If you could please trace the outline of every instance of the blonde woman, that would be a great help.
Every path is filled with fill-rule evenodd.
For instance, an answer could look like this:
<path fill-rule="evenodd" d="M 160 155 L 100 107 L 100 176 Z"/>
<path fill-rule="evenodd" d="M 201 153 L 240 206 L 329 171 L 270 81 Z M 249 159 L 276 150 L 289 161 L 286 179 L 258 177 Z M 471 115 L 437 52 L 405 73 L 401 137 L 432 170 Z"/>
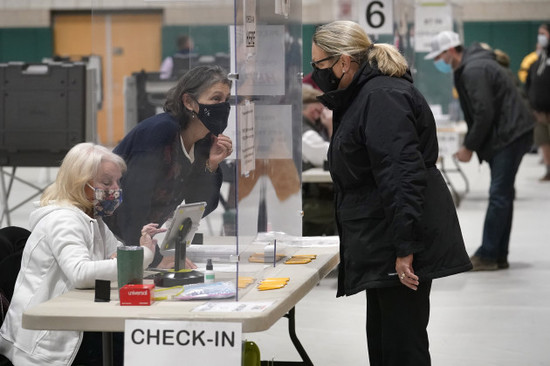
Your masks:
<path fill-rule="evenodd" d="M 446 184 L 435 164 L 438 156 L 438 148 L 434 118 L 424 98 L 413 85 L 405 59 L 393 46 L 373 43 L 358 24 L 350 21 L 337 21 L 318 28 L 313 36 L 312 53 L 313 79 L 325 94 L 319 98 L 333 113 L 333 134 L 328 154 L 329 166 L 335 187 L 336 219 L 340 240 L 340 261 L 337 296 L 351 295 L 367 290 L 367 335 L 370 366 L 408 365 L 421 366 L 430 365 L 427 329 L 429 314 L 429 298 L 432 279 L 467 271 L 472 267 L 465 249 L 454 205 Z"/>
<path fill-rule="evenodd" d="M 25 310 L 76 288 L 93 288 L 97 279 L 117 281 L 116 248 L 121 244 L 103 222 L 102 218 L 113 213 L 121 199 L 119 180 L 126 166 L 122 158 L 101 146 L 90 143 L 81 143 L 73 147 L 64 158 L 54 183 L 46 189 L 41 198 L 40 205 L 30 216 L 31 234 L 26 243 L 22 258 L 21 268 L 17 278 L 11 303 L 0 332 L 0 354 L 5 355 L 14 365 L 71 365 L 81 345 L 83 333 L 74 331 L 46 331 L 30 330 L 22 328 L 22 315 Z M 144 248 L 144 268 L 152 261 L 155 247 L 152 237 L 159 231 L 154 223 L 143 227 L 140 243 Z"/>

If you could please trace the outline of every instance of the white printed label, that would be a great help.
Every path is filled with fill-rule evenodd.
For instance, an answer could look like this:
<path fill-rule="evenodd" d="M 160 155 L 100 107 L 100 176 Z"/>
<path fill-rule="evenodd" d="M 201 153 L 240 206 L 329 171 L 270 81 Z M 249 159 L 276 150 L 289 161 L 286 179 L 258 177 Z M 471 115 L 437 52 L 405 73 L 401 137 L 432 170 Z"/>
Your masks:
<path fill-rule="evenodd" d="M 186 364 L 223 365 L 230 366 L 241 366 L 242 323 L 214 322 L 205 322 L 142 320 L 129 320 L 125 321 L 124 365 L 143 366 L 170 364 L 179 364 L 184 360 Z"/>

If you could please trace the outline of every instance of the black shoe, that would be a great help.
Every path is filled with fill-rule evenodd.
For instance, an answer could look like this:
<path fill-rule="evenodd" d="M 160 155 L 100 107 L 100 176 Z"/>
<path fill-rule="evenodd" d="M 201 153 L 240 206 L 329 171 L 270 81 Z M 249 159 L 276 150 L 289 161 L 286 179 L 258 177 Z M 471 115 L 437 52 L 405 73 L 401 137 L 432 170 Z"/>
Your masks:
<path fill-rule="evenodd" d="M 497 261 L 497 265 L 498 269 L 508 269 L 510 266 L 508 261 L 506 260 L 508 259 L 500 259 L 498 260 Z"/>

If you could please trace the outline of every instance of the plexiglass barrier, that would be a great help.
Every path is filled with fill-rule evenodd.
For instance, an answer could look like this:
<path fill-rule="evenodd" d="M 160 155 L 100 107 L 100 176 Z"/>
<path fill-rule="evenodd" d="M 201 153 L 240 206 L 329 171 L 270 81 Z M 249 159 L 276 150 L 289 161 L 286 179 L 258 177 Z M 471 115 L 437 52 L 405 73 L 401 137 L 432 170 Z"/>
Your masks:
<path fill-rule="evenodd" d="M 169 231 L 155 236 L 166 257 L 154 267 L 172 273 L 170 257 L 175 255 L 176 269 L 182 270 L 181 257 L 182 253 L 197 266 L 198 277 L 170 275 L 175 281 L 157 281 L 158 286 L 185 283 L 212 281 L 232 283 L 235 295 L 229 299 L 238 300 L 258 284 L 266 267 L 279 265 L 284 257 L 293 254 L 293 245 L 301 235 L 301 108 L 302 50 L 301 1 L 259 1 L 243 0 L 220 2 L 213 11 L 210 2 L 143 1 L 143 10 L 126 12 L 109 11 L 100 0 L 94 0 L 92 14 L 64 19 L 76 28 L 85 26 L 89 30 L 88 49 L 77 49 L 83 45 L 67 44 L 66 54 L 86 53 L 96 55 L 102 60 L 101 88 L 103 103 L 97 117 L 99 141 L 125 156 L 129 168 L 121 180 L 125 196 L 116 218 L 107 222 L 128 246 L 135 244 L 135 232 L 143 223 L 154 222 L 162 225 Z M 227 100 L 230 104 L 228 124 L 222 133 L 232 141 L 232 152 L 220 162 L 216 157 L 215 140 L 203 122 L 203 129 L 197 127 L 193 118 L 206 118 L 197 107 L 226 101 L 225 88 L 217 89 L 216 83 L 206 85 L 211 79 L 199 74 L 197 67 L 219 66 L 231 83 Z M 196 226 L 192 217 L 186 222 L 187 208 L 179 205 L 206 201 L 202 217 Z M 181 100 L 181 107 L 195 113 L 174 113 L 174 105 Z M 192 239 L 186 235 L 188 226 L 197 232 Z M 212 161 L 218 166 L 213 173 L 207 163 Z M 167 247 L 179 249 L 177 255 Z M 195 84 L 203 79 L 205 87 Z"/>

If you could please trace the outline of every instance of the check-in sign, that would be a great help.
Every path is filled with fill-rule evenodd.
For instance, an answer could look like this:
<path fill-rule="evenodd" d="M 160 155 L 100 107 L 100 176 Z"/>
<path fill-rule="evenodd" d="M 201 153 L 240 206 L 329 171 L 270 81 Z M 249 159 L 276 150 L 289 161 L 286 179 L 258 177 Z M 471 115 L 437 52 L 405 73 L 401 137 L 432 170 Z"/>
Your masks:
<path fill-rule="evenodd" d="M 167 321 L 149 320 L 127 320 L 125 324 L 124 365 L 130 366 L 146 366 L 167 364 L 174 362 L 178 364 L 191 364 L 241 366 L 242 323 L 212 322 Z"/>

